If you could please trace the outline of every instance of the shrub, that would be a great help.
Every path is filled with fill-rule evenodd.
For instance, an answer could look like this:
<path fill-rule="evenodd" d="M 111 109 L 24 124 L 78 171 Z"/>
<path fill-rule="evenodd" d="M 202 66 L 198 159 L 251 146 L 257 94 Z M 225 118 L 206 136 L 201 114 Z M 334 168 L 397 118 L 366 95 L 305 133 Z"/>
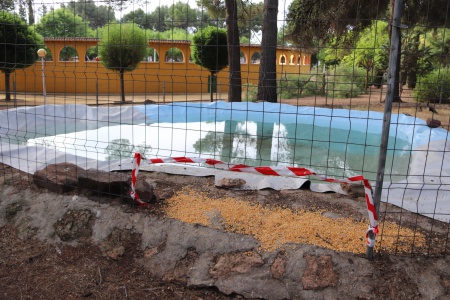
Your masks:
<path fill-rule="evenodd" d="M 430 73 L 425 76 L 419 78 L 415 88 L 413 92 L 414 98 L 418 101 L 435 101 L 436 99 L 445 100 L 450 99 L 450 70 L 447 68 L 443 69 L 437 69 Z"/>
<path fill-rule="evenodd" d="M 299 76 L 289 75 L 279 80 L 278 89 L 278 94 L 280 94 L 282 99 L 288 99 L 305 97 L 313 95 L 324 95 L 323 83 L 322 79 L 323 75 L 307 74 L 302 74 Z"/>
<path fill-rule="evenodd" d="M 250 83 L 243 87 L 243 95 L 242 97 L 243 101 L 249 102 L 253 102 L 257 100 L 257 86 L 254 85 Z"/>
<path fill-rule="evenodd" d="M 353 97 L 357 96 L 365 91 L 365 71 L 360 68 L 356 68 L 340 65 L 334 70 L 330 71 L 327 77 L 327 86 L 326 91 L 327 95 L 337 98 L 346 98 Z"/>

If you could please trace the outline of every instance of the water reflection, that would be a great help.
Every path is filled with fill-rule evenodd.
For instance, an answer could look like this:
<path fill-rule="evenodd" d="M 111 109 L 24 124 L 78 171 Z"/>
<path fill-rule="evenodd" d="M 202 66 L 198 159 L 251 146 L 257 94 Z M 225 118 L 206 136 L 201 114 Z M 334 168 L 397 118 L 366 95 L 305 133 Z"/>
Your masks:
<path fill-rule="evenodd" d="M 121 125 L 27 140 L 29 145 L 34 144 L 42 145 L 77 155 L 102 160 L 131 157 L 135 151 L 140 151 L 148 157 L 198 156 L 219 159 L 226 162 L 247 164 L 255 166 L 284 165 L 310 167 L 322 174 L 343 178 L 360 174 L 374 180 L 377 169 L 380 135 L 363 132 L 338 129 L 301 124 L 287 124 L 244 121 L 225 121 L 217 122 L 163 123 L 144 125 Z M 403 140 L 391 138 L 389 142 L 386 170 L 393 177 L 386 179 L 396 181 L 404 178 L 408 170 L 411 145 Z"/>

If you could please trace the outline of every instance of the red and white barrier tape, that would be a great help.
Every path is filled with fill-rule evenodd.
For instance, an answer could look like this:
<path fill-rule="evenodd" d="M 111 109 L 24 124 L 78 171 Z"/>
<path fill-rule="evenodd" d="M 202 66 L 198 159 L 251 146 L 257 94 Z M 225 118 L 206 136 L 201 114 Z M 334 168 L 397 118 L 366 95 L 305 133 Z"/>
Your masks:
<path fill-rule="evenodd" d="M 341 179 L 329 178 L 323 175 L 318 174 L 310 169 L 298 167 L 280 166 L 275 166 L 269 167 L 265 166 L 261 167 L 255 167 L 239 164 L 229 164 L 218 160 L 201 158 L 175 157 L 169 158 L 155 158 L 146 160 L 146 163 L 150 164 L 165 163 L 204 163 L 215 167 L 216 168 L 231 171 L 276 176 L 286 176 L 291 177 L 312 175 L 321 180 L 326 182 L 341 183 L 347 183 L 362 182 L 364 186 L 366 202 L 370 224 L 369 228 L 366 233 L 367 246 L 373 247 L 376 240 L 369 237 L 372 232 L 375 237 L 378 232 L 378 223 L 375 205 L 374 204 L 370 182 L 362 176 L 356 176 L 345 179 Z M 144 157 L 139 153 L 135 153 L 133 161 L 132 180 L 132 186 L 131 197 L 137 201 L 142 206 L 148 204 L 140 199 L 135 190 L 136 181 L 141 161 Z"/>
<path fill-rule="evenodd" d="M 132 199 L 137 201 L 140 206 L 148 207 L 150 205 L 149 204 L 141 200 L 139 196 L 136 192 L 136 183 L 140 165 L 142 156 L 140 153 L 135 153 L 133 160 L 133 167 L 131 175 L 131 190 L 130 195 Z"/>

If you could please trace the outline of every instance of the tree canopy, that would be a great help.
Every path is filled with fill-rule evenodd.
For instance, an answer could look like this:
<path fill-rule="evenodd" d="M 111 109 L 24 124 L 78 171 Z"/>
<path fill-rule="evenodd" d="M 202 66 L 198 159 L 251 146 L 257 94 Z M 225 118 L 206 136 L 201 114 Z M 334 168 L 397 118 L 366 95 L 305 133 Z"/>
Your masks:
<path fill-rule="evenodd" d="M 191 27 L 197 28 L 204 27 L 201 23 L 207 24 L 207 15 L 202 13 L 200 10 L 190 7 L 188 3 L 184 3 L 179 1 L 169 7 L 167 16 L 165 19 L 165 23 L 168 28 L 178 28 L 187 29 Z"/>
<path fill-rule="evenodd" d="M 115 14 L 114 10 L 110 7 L 103 5 L 97 6 L 93 0 L 79 0 L 76 2 L 72 1 L 67 4 L 67 8 L 71 10 L 75 14 L 79 16 L 84 20 L 89 22 L 89 26 L 93 29 L 98 29 L 96 28 L 102 27 L 111 22 L 115 21 Z"/>
<path fill-rule="evenodd" d="M 64 8 L 60 8 L 55 10 L 51 10 L 45 15 L 40 19 L 39 23 L 36 24 L 36 31 L 40 34 L 45 37 L 94 37 L 94 31 L 90 28 L 89 24 L 85 21 L 79 16 L 73 13 L 70 9 Z"/>
<path fill-rule="evenodd" d="M 194 63 L 199 65 L 207 69 L 211 72 L 211 81 L 215 76 L 215 74 L 225 68 L 228 64 L 227 34 L 225 29 L 220 29 L 213 26 L 209 26 L 197 32 L 193 38 L 193 43 L 194 43 L 192 56 Z M 210 93 L 211 91 L 211 102 L 212 100 L 213 90 L 211 86 Z"/>
<path fill-rule="evenodd" d="M 163 6 L 159 6 L 152 12 L 151 12 L 149 16 L 151 25 L 150 29 L 161 32 L 168 30 L 168 28 L 165 23 L 165 19 L 166 19 L 168 15 L 169 7 L 166 5 L 161 5 Z"/>
<path fill-rule="evenodd" d="M 0 1 L 0 9 L 3 11 L 10 11 L 10 12 L 14 10 L 15 9 L 15 5 L 14 0 L 4 0 Z"/>
<path fill-rule="evenodd" d="M 335 37 L 339 37 L 346 34 L 350 28 L 357 31 L 361 30 L 371 24 L 371 20 L 376 19 L 385 18 L 388 5 L 390 0 L 368 0 L 364 1 L 356 0 L 325 0 L 321 1 L 311 0 L 294 0 L 289 7 L 289 11 L 287 15 L 287 32 L 289 37 L 296 45 L 304 47 L 314 47 L 318 41 L 326 42 Z"/>
<path fill-rule="evenodd" d="M 366 72 L 366 88 L 369 83 L 369 75 L 371 71 L 380 76 L 386 71 L 388 67 L 389 56 L 388 47 L 389 43 L 388 30 L 388 24 L 383 21 L 373 21 L 371 26 L 363 30 L 359 35 L 354 48 L 346 55 L 342 57 L 342 62 L 351 67 L 355 65 L 365 70 Z"/>
<path fill-rule="evenodd" d="M 193 38 L 194 47 L 192 56 L 195 63 L 205 68 L 214 73 L 218 72 L 225 68 L 228 64 L 227 35 L 225 29 L 219 29 L 213 26 L 209 26 L 204 29 L 196 33 Z"/>
<path fill-rule="evenodd" d="M 237 17 L 240 36 L 243 37 L 251 38 L 251 32 L 258 32 L 262 29 L 263 21 L 263 2 L 254 3 L 250 1 L 236 1 L 237 9 Z M 225 26 L 226 8 L 225 0 L 197 0 L 197 5 L 202 8 L 206 8 L 207 13 L 212 21 L 218 22 L 217 26 L 223 27 Z"/>
<path fill-rule="evenodd" d="M 140 8 L 138 9 L 130 12 L 124 15 L 121 20 L 122 23 L 133 23 L 137 24 L 140 28 L 145 29 L 153 29 L 152 27 L 153 23 L 151 19 L 151 15 L 145 12 Z"/>
<path fill-rule="evenodd" d="M 43 44 L 43 39 L 27 25 L 25 23 L 19 16 L 6 12 L 2 12 L 0 15 L 0 57 L 2 57 L 2 61 L 0 63 L 0 69 L 5 75 L 5 81 L 6 101 L 10 100 L 10 87 L 9 80 L 10 74 L 16 70 L 28 67 L 34 64 L 37 59 L 37 51 Z"/>
<path fill-rule="evenodd" d="M 124 72 L 130 71 L 134 70 L 147 54 L 148 40 L 146 37 L 145 32 L 135 24 L 112 24 L 102 29 L 101 33 L 101 37 L 99 45 L 99 54 L 102 65 L 108 69 L 119 72 L 120 76 L 121 86 L 122 101 L 125 101 L 124 82 Z"/>

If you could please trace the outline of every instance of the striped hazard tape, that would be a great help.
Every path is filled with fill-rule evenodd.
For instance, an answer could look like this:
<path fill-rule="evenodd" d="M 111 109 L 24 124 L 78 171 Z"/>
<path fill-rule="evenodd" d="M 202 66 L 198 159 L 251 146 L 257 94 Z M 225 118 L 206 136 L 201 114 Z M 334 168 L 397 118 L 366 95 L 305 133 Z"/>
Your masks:
<path fill-rule="evenodd" d="M 175 163 L 201 163 L 209 165 L 219 169 L 237 172 L 241 172 L 265 175 L 274 176 L 286 176 L 290 177 L 305 176 L 313 176 L 322 181 L 336 183 L 349 183 L 362 182 L 364 186 L 366 202 L 370 225 L 366 233 L 367 246 L 374 247 L 375 243 L 375 237 L 378 232 L 378 221 L 372 193 L 372 189 L 369 180 L 360 175 L 344 179 L 337 179 L 318 174 L 314 171 L 309 169 L 300 167 L 278 166 L 271 166 L 253 167 L 241 164 L 231 164 L 223 162 L 219 160 L 204 158 L 171 157 L 169 158 L 151 158 L 144 161 L 148 164 Z M 133 161 L 132 180 L 132 186 L 131 197 L 135 200 L 142 206 L 148 206 L 148 204 L 140 199 L 135 190 L 137 176 L 142 158 L 145 159 L 140 153 L 135 153 Z"/>

